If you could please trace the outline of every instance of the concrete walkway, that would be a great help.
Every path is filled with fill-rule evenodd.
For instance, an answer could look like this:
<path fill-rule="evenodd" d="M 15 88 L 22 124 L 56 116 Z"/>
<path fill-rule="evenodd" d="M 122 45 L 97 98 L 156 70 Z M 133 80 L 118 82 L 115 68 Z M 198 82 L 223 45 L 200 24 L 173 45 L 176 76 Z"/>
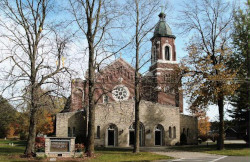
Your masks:
<path fill-rule="evenodd" d="M 218 161 L 227 157 L 228 156 L 210 154 L 197 152 L 193 152 L 174 150 L 170 149 L 167 147 L 141 147 L 141 151 L 157 153 L 156 154 L 164 155 L 172 157 L 176 158 L 175 159 L 169 160 L 161 160 L 156 162 L 175 162 L 179 161 L 191 162 L 214 162 Z"/>
<path fill-rule="evenodd" d="M 176 158 L 177 159 L 184 159 L 199 158 L 216 158 L 225 157 L 222 155 L 217 155 L 204 153 L 196 152 L 187 152 L 177 151 L 179 152 L 175 151 L 177 152 L 154 152 L 154 153 L 162 155 L 165 155 Z"/>
<path fill-rule="evenodd" d="M 154 152 L 154 153 L 162 155 L 165 155 L 176 158 L 173 160 L 162 160 L 158 162 L 167 162 L 173 161 L 177 162 L 178 161 L 193 162 L 197 161 L 202 162 L 214 162 L 222 159 L 227 157 L 228 156 L 216 155 L 204 153 L 194 152 L 185 152 L 178 151 L 174 152 Z"/>

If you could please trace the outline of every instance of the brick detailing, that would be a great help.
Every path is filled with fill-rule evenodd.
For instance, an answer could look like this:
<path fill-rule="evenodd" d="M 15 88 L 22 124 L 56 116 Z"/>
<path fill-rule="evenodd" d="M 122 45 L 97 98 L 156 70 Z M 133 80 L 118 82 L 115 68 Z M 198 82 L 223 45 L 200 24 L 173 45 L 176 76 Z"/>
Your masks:
<path fill-rule="evenodd" d="M 84 86 L 84 82 L 83 80 L 78 78 L 79 79 L 73 79 L 71 83 L 71 101 L 70 110 L 68 111 L 72 112 L 74 111 L 83 109 L 83 100 Z"/>

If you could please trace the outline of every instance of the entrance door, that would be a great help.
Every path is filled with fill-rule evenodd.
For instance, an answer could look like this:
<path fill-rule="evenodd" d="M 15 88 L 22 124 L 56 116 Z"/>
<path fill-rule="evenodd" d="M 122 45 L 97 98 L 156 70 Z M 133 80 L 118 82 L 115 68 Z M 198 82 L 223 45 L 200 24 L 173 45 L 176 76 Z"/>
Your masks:
<path fill-rule="evenodd" d="M 135 132 L 133 131 L 129 131 L 129 145 L 134 145 L 135 136 Z M 143 141 L 142 135 L 142 131 L 140 131 L 139 134 L 139 144 L 141 147 L 143 143 L 142 139 Z"/>
<path fill-rule="evenodd" d="M 164 140 L 163 142 L 164 136 L 164 127 L 162 125 L 158 124 L 155 128 L 155 145 L 160 145 L 160 146 L 164 144 Z"/>
<path fill-rule="evenodd" d="M 108 146 L 114 146 L 114 142 L 115 136 L 114 138 L 115 135 L 114 130 L 108 130 Z"/>
<path fill-rule="evenodd" d="M 135 135 L 135 126 L 134 122 L 131 126 L 130 124 L 129 131 L 129 145 L 134 145 Z M 142 123 L 140 123 L 139 138 L 139 144 L 140 146 L 144 146 L 144 127 Z"/>
<path fill-rule="evenodd" d="M 155 145 L 161 145 L 161 131 L 155 131 Z"/>
<path fill-rule="evenodd" d="M 135 131 L 129 131 L 129 145 L 134 145 L 134 134 L 135 136 L 134 132 Z"/>

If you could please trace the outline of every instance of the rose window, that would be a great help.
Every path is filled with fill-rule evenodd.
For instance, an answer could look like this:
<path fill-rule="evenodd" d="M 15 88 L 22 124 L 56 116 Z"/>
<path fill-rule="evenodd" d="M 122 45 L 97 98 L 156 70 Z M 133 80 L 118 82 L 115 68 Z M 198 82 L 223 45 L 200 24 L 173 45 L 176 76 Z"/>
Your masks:
<path fill-rule="evenodd" d="M 115 87 L 114 88 L 112 92 L 112 94 L 113 98 L 117 101 L 121 101 L 126 100 L 129 98 L 129 92 L 128 88 L 123 85 L 119 85 Z"/>

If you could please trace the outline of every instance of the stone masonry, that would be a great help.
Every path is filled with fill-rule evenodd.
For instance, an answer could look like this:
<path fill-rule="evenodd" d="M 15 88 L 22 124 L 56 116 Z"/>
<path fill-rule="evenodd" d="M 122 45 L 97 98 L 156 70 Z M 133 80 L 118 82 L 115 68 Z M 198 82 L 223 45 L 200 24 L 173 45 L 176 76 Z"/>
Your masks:
<path fill-rule="evenodd" d="M 156 25 L 153 37 L 151 39 L 152 44 L 151 65 L 148 72 L 144 75 L 140 74 L 140 123 L 140 146 L 159 146 L 174 145 L 180 143 L 181 132 L 186 134 L 188 144 L 197 144 L 197 118 L 183 114 L 183 96 L 181 80 L 180 78 L 181 70 L 176 60 L 177 56 L 175 44 L 175 37 L 172 33 L 171 29 L 166 22 L 164 13 L 159 14 L 160 20 Z M 109 147 L 128 147 L 134 144 L 134 92 L 135 70 L 131 65 L 120 57 L 113 62 L 99 70 L 95 75 L 94 99 L 96 104 L 95 125 L 95 145 Z M 64 110 L 56 116 L 56 137 L 76 137 L 76 141 L 78 141 L 86 143 L 88 116 L 89 109 L 88 104 L 88 73 L 86 73 L 85 80 L 79 79 L 72 80 L 71 89 L 71 95 L 68 100 Z"/>

